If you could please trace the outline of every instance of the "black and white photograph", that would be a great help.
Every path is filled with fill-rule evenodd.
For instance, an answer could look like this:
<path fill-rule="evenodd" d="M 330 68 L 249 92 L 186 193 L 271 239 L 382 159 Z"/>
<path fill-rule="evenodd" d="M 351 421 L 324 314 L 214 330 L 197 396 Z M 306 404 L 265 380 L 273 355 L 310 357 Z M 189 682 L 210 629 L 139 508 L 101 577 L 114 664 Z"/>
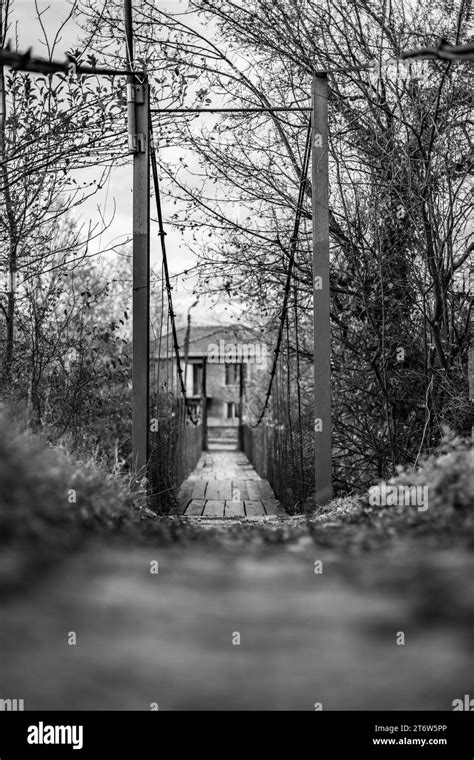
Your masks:
<path fill-rule="evenodd" d="M 1 731 L 11 730 L 28 756 L 94 751 L 86 713 L 125 725 L 138 712 L 151 737 L 168 712 L 312 712 L 311 734 L 339 713 L 328 749 L 350 739 L 351 723 L 368 718 L 366 735 L 346 745 L 364 756 L 473 758 L 473 744 L 454 750 L 455 733 L 474 711 L 474 400 L 472 155 L 473 17 L 469 0 L 0 0 L 0 758 L 23 758 Z"/>

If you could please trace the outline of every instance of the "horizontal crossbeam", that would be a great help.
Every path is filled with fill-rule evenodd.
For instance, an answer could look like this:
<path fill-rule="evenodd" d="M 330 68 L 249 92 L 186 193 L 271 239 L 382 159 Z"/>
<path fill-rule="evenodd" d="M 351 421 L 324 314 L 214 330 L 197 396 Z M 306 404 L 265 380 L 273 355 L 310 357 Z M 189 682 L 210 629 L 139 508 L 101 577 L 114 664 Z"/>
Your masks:
<path fill-rule="evenodd" d="M 311 107 L 266 107 L 244 108 L 223 108 L 180 108 L 150 109 L 151 113 L 181 113 L 186 114 L 197 113 L 252 113 L 275 112 L 311 112 Z"/>

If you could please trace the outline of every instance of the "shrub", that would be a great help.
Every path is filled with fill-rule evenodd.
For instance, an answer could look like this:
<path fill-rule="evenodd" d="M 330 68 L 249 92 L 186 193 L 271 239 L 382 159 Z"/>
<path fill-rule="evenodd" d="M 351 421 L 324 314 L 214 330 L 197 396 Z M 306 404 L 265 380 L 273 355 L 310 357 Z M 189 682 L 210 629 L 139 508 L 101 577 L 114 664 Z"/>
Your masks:
<path fill-rule="evenodd" d="M 72 547 L 78 544 L 89 533 L 100 530 L 115 531 L 139 518 L 144 506 L 142 495 L 131 496 L 127 478 L 109 473 L 95 461 L 83 462 L 72 459 L 65 450 L 49 447 L 36 437 L 18 432 L 6 415 L 1 415 L 0 423 L 0 585 L 9 585 L 23 578 L 26 571 L 39 562 L 44 563 L 61 556 Z"/>

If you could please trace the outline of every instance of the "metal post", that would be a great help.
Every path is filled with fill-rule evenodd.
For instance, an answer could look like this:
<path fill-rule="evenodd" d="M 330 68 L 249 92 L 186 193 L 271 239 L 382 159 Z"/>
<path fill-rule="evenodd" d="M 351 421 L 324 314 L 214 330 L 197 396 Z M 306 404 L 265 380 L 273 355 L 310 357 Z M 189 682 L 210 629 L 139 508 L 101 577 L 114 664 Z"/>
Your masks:
<path fill-rule="evenodd" d="M 129 151 L 133 153 L 133 324 L 132 332 L 133 350 L 132 385 L 132 464 L 135 471 L 141 475 L 146 474 L 149 452 L 148 432 L 149 428 L 149 270 L 150 266 L 149 233 L 150 176 L 149 169 L 149 86 L 147 81 L 139 82 L 136 76 L 131 75 L 127 82 L 127 95 L 129 120 L 128 129 L 128 139 Z M 134 47 L 133 42 L 132 7 L 131 0 L 124 0 L 124 9 L 126 40 L 126 54 L 129 67 L 133 68 Z"/>
<path fill-rule="evenodd" d="M 468 285 L 471 305 L 470 324 L 470 342 L 468 358 L 469 395 L 470 404 L 474 403 L 474 266 L 471 266 L 469 272 L 469 276 Z M 474 420 L 472 420 L 471 427 L 471 440 L 474 445 Z"/>
<path fill-rule="evenodd" d="M 208 451 L 207 444 L 207 357 L 203 357 L 202 374 L 202 451 Z"/>
<path fill-rule="evenodd" d="M 133 385 L 132 422 L 132 439 L 133 461 L 137 471 L 143 471 L 148 461 L 149 373 L 149 280 L 150 258 L 149 242 L 150 196 L 148 120 L 149 96 L 149 85 L 145 84 L 135 86 L 137 94 L 136 105 L 136 122 L 138 150 L 134 155 L 133 166 L 133 364 L 132 381 Z"/>
<path fill-rule="evenodd" d="M 6 318 L 4 359 L 1 375 L 1 382 L 7 384 L 10 380 L 13 363 L 13 357 L 15 338 L 16 302 L 17 247 L 18 243 L 17 213 L 11 191 L 8 155 L 7 127 L 7 95 L 4 64 L 0 64 L 0 154 L 1 174 L 5 207 L 5 222 L 7 234 L 8 257 L 6 267 L 6 273 L 5 288 L 7 300 L 6 310 L 2 307 Z M 5 40 L 9 21 L 9 7 L 4 0 L 0 0 L 0 37 Z"/>
<path fill-rule="evenodd" d="M 312 154 L 312 205 L 313 227 L 313 275 L 314 321 L 314 379 L 315 419 L 314 423 L 315 445 L 315 499 L 318 506 L 326 505 L 332 498 L 331 402 L 330 351 L 330 305 L 329 252 L 328 169 L 328 125 L 327 106 L 328 88 L 326 75 L 315 75 L 313 79 L 312 98 L 313 111 Z"/>

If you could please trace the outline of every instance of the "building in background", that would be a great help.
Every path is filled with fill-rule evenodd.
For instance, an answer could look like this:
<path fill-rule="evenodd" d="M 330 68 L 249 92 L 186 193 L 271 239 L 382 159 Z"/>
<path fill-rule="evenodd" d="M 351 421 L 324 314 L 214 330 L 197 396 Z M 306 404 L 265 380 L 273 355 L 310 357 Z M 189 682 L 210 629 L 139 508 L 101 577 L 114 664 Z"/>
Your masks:
<path fill-rule="evenodd" d="M 259 331 L 234 326 L 208 325 L 190 325 L 177 330 L 181 366 L 185 380 L 186 394 L 197 416 L 201 418 L 205 433 L 205 447 L 210 450 L 225 449 L 237 449 L 241 448 L 240 429 L 247 416 L 248 397 L 264 384 L 268 376 L 268 348 Z M 176 386 L 176 363 L 171 336 L 163 336 L 160 347 L 157 343 L 153 348 L 154 375 L 152 379 L 153 386 L 163 385 L 162 378 L 167 377 L 171 379 L 170 385 Z"/>

